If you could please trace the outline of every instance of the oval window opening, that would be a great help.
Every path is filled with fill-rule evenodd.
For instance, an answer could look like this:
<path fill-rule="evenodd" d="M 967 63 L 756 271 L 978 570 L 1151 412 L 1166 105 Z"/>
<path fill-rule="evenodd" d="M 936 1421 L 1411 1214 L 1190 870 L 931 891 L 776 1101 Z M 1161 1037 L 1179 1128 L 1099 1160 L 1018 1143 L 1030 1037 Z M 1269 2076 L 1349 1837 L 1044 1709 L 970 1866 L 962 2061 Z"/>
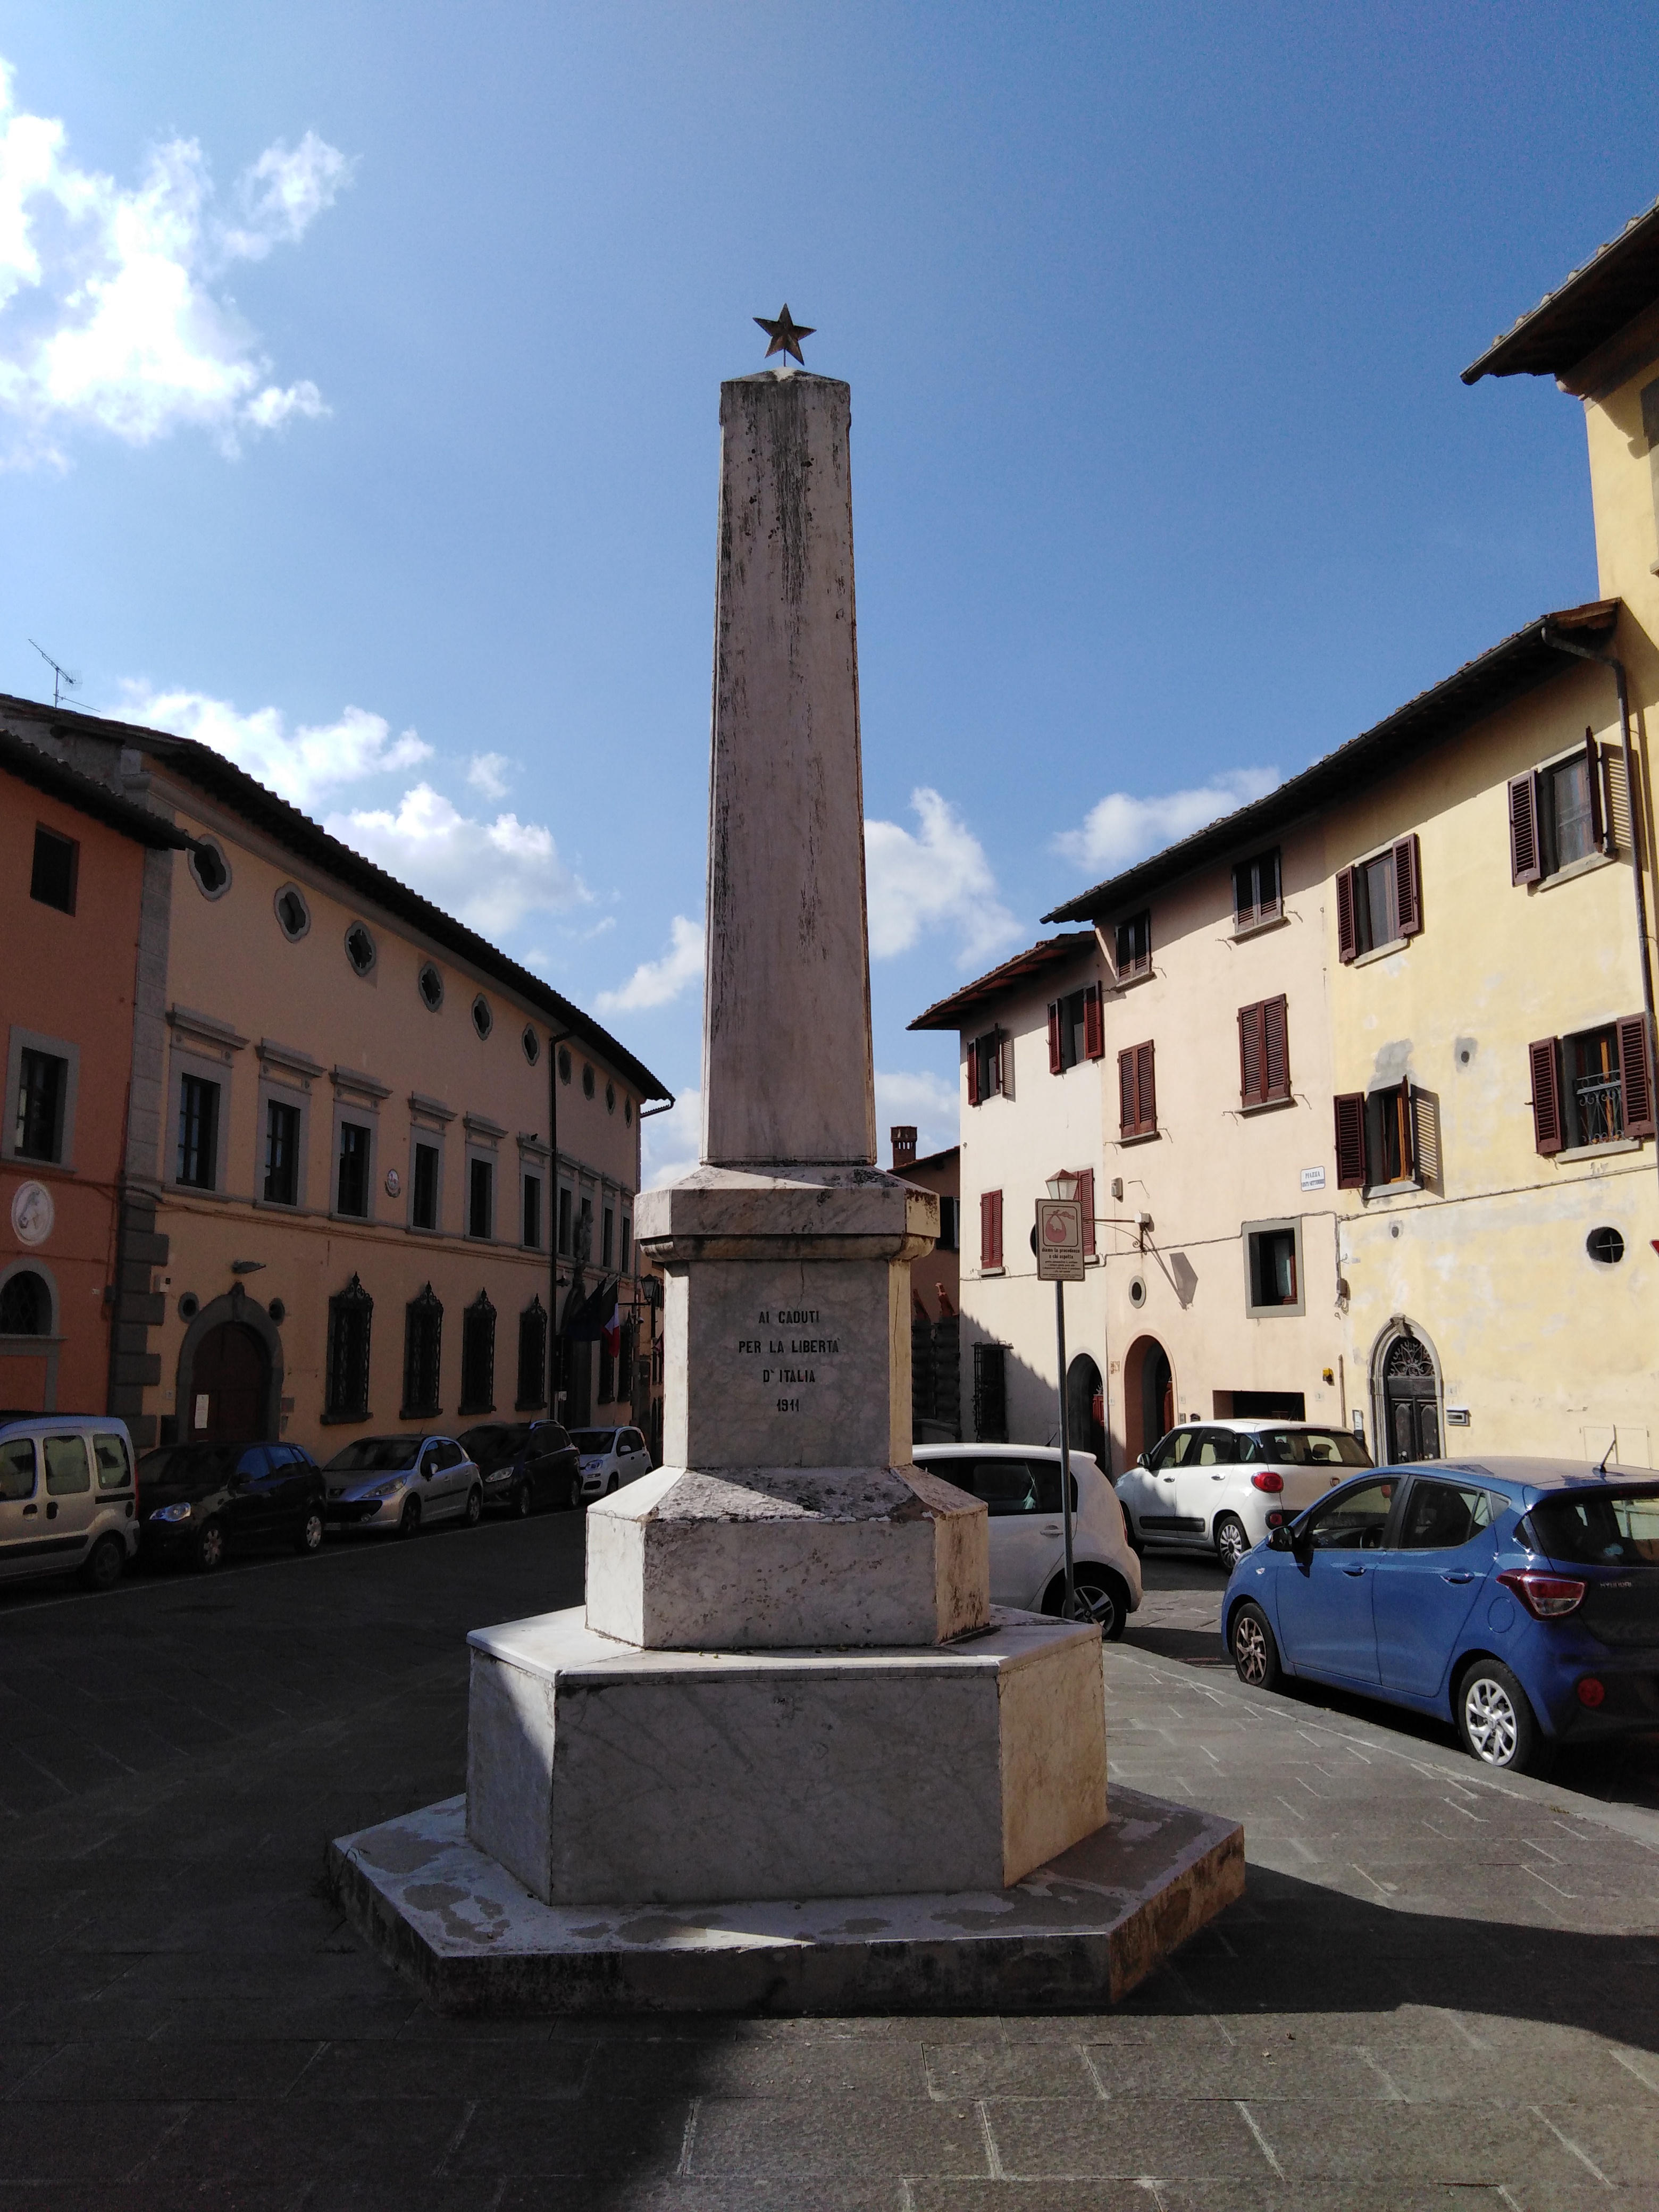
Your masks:
<path fill-rule="evenodd" d="M 417 987 L 422 999 L 429 1010 L 435 1012 L 442 1006 L 444 988 L 441 973 L 432 963 L 422 964 L 417 977 Z"/>
<path fill-rule="evenodd" d="M 219 897 L 228 887 L 231 878 L 228 866 L 218 845 L 205 840 L 198 840 L 191 844 L 188 866 L 203 894 L 210 899 Z"/>
<path fill-rule="evenodd" d="M 1612 1226 L 1599 1226 L 1590 1231 L 1586 1241 L 1586 1249 L 1591 1259 L 1602 1265 L 1611 1266 L 1621 1261 L 1625 1253 L 1625 1243 L 1620 1232 Z"/>
<path fill-rule="evenodd" d="M 493 1018 L 488 1004 L 481 994 L 472 1003 L 471 1016 L 474 1027 L 481 1041 L 489 1036 L 493 1025 Z"/>
<path fill-rule="evenodd" d="M 614 1113 L 617 1096 L 614 1085 L 608 1082 L 605 1090 L 605 1103 L 608 1112 Z"/>
<path fill-rule="evenodd" d="M 568 1048 L 561 1047 L 557 1055 L 557 1064 L 560 1081 L 568 1085 L 572 1081 L 572 1057 Z"/>
<path fill-rule="evenodd" d="M 295 886 L 289 885 L 280 891 L 276 901 L 276 913 L 281 927 L 289 941 L 297 941 L 307 934 L 310 926 L 310 915 L 303 897 Z"/>
<path fill-rule="evenodd" d="M 1129 1287 L 1129 1297 L 1131 1304 L 1138 1308 L 1145 1305 L 1146 1293 L 1145 1283 L 1140 1278 L 1135 1278 L 1131 1282 Z"/>
<path fill-rule="evenodd" d="M 591 1100 L 595 1094 L 596 1081 L 594 1070 L 591 1065 L 585 1065 L 582 1074 L 582 1089 L 585 1096 Z"/>
<path fill-rule="evenodd" d="M 346 933 L 344 943 L 349 961 L 359 975 L 367 975 L 375 965 L 376 951 L 374 939 L 365 926 L 359 922 L 350 926 Z"/>
<path fill-rule="evenodd" d="M 539 1058 L 540 1047 L 539 1041 L 532 1026 L 526 1024 L 522 1034 L 522 1046 L 526 1060 L 532 1066 L 537 1064 Z"/>

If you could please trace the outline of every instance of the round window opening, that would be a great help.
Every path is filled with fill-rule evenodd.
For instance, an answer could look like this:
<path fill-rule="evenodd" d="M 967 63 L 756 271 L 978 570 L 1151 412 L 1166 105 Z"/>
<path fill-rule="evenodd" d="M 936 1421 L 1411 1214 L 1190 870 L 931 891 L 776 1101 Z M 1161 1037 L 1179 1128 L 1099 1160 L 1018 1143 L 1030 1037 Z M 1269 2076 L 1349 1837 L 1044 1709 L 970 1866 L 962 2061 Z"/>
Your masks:
<path fill-rule="evenodd" d="M 277 894 L 275 902 L 276 915 L 284 935 L 292 942 L 300 940 L 309 932 L 311 919 L 306 902 L 296 887 L 288 884 Z"/>
<path fill-rule="evenodd" d="M 526 1024 L 522 1033 L 521 1044 L 526 1060 L 532 1067 L 538 1061 L 540 1048 L 539 1041 L 532 1026 Z"/>
<path fill-rule="evenodd" d="M 286 1308 L 283 1300 L 278 1297 L 270 1301 L 267 1310 L 270 1317 L 273 1323 L 280 1327 L 286 1318 Z"/>
<path fill-rule="evenodd" d="M 594 1070 L 591 1065 L 584 1065 L 582 1074 L 582 1088 L 585 1097 L 591 1099 L 595 1096 L 596 1080 Z"/>
<path fill-rule="evenodd" d="M 417 988 L 423 1002 L 430 1011 L 436 1011 L 443 1005 L 444 988 L 441 973 L 432 963 L 428 962 L 421 966 L 417 978 Z"/>
<path fill-rule="evenodd" d="M 477 1033 L 482 1041 L 489 1036 L 493 1026 L 493 1017 L 486 1000 L 481 994 L 472 1003 L 471 1018 Z"/>
<path fill-rule="evenodd" d="M 1131 1304 L 1137 1308 L 1144 1306 L 1146 1296 L 1146 1285 L 1143 1279 L 1137 1277 L 1131 1280 L 1128 1293 Z"/>
<path fill-rule="evenodd" d="M 365 976 L 375 967 L 376 950 L 373 938 L 366 927 L 359 921 L 351 925 L 346 932 L 344 944 L 349 961 L 359 976 Z"/>
<path fill-rule="evenodd" d="M 189 853 L 189 866 L 200 890 L 210 899 L 216 899 L 228 888 L 231 873 L 222 850 L 215 842 L 198 839 L 191 843 Z"/>
<path fill-rule="evenodd" d="M 1626 1248 L 1622 1235 L 1615 1228 L 1603 1225 L 1592 1230 L 1586 1239 L 1586 1249 L 1591 1259 L 1601 1264 L 1609 1266 L 1615 1265 L 1622 1260 Z"/>
<path fill-rule="evenodd" d="M 605 1103 L 608 1112 L 614 1113 L 617 1101 L 617 1095 L 614 1085 L 608 1082 L 605 1090 Z"/>
<path fill-rule="evenodd" d="M 557 1055 L 557 1065 L 560 1081 L 568 1085 L 572 1080 L 572 1057 L 568 1048 L 561 1048 Z"/>
<path fill-rule="evenodd" d="M 178 1309 L 180 1318 L 186 1322 L 193 1321 L 200 1311 L 199 1300 L 194 1293 L 185 1293 L 179 1299 Z"/>

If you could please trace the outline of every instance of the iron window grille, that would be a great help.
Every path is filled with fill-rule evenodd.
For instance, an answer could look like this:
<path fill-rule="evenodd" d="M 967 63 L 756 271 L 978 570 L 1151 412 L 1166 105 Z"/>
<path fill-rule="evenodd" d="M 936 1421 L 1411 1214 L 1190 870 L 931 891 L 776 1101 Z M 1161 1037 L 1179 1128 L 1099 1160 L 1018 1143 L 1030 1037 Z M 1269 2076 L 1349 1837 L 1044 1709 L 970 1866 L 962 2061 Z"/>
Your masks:
<path fill-rule="evenodd" d="M 179 1127 L 175 1181 L 182 1186 L 207 1189 L 216 1188 L 217 1149 L 220 1085 L 205 1079 L 186 1074 L 180 1079 Z"/>
<path fill-rule="evenodd" d="M 477 1299 L 464 1310 L 460 1415 L 487 1413 L 494 1411 L 494 1370 L 496 1313 L 486 1291 L 481 1290 Z"/>
<path fill-rule="evenodd" d="M 519 1322 L 516 1410 L 538 1410 L 547 1404 L 547 1369 L 548 1316 L 538 1294 L 520 1314 Z"/>
<path fill-rule="evenodd" d="M 355 1272 L 345 1288 L 329 1300 L 325 1419 L 331 1421 L 362 1421 L 368 1419 L 373 1300 Z"/>
<path fill-rule="evenodd" d="M 428 1280 L 421 1292 L 406 1304 L 403 1397 L 399 1419 L 426 1419 L 441 1413 L 441 1366 L 443 1309 Z"/>

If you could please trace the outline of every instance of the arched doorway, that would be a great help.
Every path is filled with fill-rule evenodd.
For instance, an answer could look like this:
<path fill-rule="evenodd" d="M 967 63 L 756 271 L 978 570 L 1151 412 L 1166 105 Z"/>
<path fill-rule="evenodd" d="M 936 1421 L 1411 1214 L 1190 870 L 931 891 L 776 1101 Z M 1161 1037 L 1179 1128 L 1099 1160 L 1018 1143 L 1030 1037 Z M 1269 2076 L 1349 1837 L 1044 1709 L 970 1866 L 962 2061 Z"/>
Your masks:
<path fill-rule="evenodd" d="M 1374 1367 L 1379 1460 L 1404 1464 L 1441 1458 L 1440 1377 L 1431 1347 L 1408 1321 L 1401 1320 L 1380 1343 Z"/>
<path fill-rule="evenodd" d="M 1077 1449 L 1091 1454 L 1103 1474 L 1110 1474 L 1103 1382 L 1097 1364 L 1088 1354 L 1079 1354 L 1070 1363 L 1067 1374 L 1067 1424 L 1070 1443 Z"/>
<path fill-rule="evenodd" d="M 0 1270 L 0 1407 L 11 1413 L 56 1411 L 58 1364 L 63 1340 L 57 1331 L 58 1308 L 55 1284 L 46 1269 L 31 1261 L 15 1261 Z"/>
<path fill-rule="evenodd" d="M 264 1346 L 252 1331 L 241 1323 L 227 1322 L 211 1329 L 196 1348 L 192 1374 L 192 1399 L 188 1413 L 190 1441 L 243 1442 L 258 1438 L 264 1428 L 269 1377 Z"/>
<path fill-rule="evenodd" d="M 1132 1344 L 1124 1364 L 1125 1446 L 1127 1461 L 1131 1464 L 1147 1451 L 1175 1425 L 1175 1397 L 1171 1362 L 1158 1339 L 1144 1335 Z"/>

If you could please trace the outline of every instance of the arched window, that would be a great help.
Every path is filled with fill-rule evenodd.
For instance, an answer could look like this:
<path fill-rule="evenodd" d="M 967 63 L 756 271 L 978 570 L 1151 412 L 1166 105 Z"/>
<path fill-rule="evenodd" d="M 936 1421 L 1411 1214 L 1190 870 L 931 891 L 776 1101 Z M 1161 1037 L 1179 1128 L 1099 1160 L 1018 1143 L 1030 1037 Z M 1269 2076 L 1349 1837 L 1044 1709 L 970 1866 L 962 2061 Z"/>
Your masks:
<path fill-rule="evenodd" d="M 345 1289 L 329 1301 L 325 1419 L 332 1421 L 362 1421 L 368 1418 L 369 1362 L 373 1301 L 355 1272 Z"/>
<path fill-rule="evenodd" d="M 494 1372 L 495 1311 L 486 1291 L 481 1290 L 476 1301 L 464 1310 L 460 1414 L 471 1415 L 494 1412 Z"/>
<path fill-rule="evenodd" d="M 0 1288 L 0 1335 L 44 1336 L 51 1334 L 52 1302 L 49 1288 L 40 1274 L 24 1269 L 9 1276 Z"/>
<path fill-rule="evenodd" d="M 428 1280 L 420 1294 L 406 1304 L 403 1398 L 399 1419 L 425 1419 L 441 1413 L 441 1351 L 443 1309 Z"/>
<path fill-rule="evenodd" d="M 517 1410 L 538 1410 L 547 1404 L 546 1373 L 547 1364 L 548 1316 L 538 1294 L 520 1314 L 519 1326 Z"/>

